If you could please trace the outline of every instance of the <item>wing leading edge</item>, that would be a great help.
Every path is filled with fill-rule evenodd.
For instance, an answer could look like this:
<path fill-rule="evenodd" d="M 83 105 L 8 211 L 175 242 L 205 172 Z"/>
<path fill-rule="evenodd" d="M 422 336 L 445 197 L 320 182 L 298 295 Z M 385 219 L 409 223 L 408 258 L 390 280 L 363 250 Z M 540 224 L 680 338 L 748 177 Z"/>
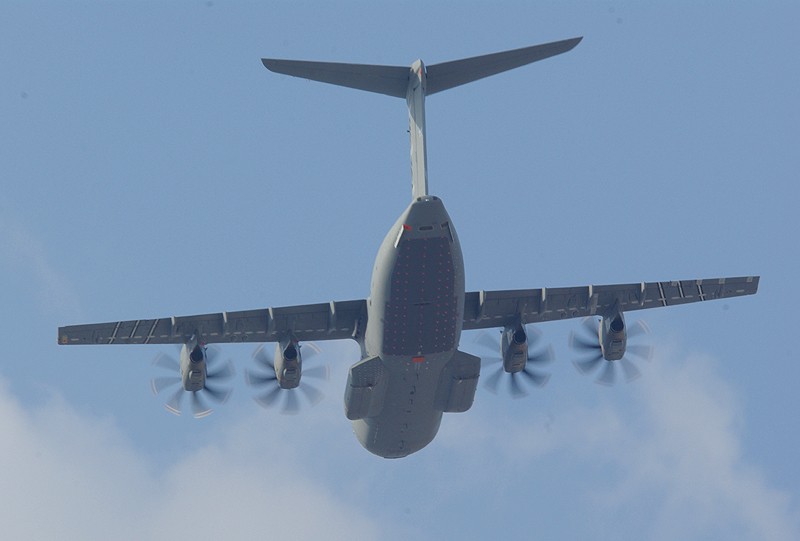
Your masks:
<path fill-rule="evenodd" d="M 221 313 L 112 322 L 59 327 L 58 340 L 61 345 L 112 344 L 181 344 L 194 337 L 205 343 L 258 342 L 275 342 L 289 335 L 300 341 L 315 341 L 357 338 L 363 335 L 367 318 L 366 300 L 355 300 Z M 756 294 L 760 277 L 740 277 L 558 288 L 466 292 L 463 330 L 502 327 L 520 322 L 524 324 L 608 314 L 616 306 L 623 312 Z"/>
<path fill-rule="evenodd" d="M 616 306 L 623 312 L 676 305 L 755 294 L 758 288 L 759 276 L 738 277 L 626 284 L 521 290 L 468 292 L 465 299 L 464 330 L 482 329 L 513 325 L 520 321 L 525 324 L 609 314 Z"/>
<path fill-rule="evenodd" d="M 63 345 L 108 344 L 181 344 L 193 337 L 204 343 L 259 342 L 276 342 L 288 336 L 300 341 L 315 341 L 357 338 L 364 330 L 367 316 L 366 301 L 362 300 L 334 301 L 326 303 L 209 314 L 67 326 L 58 329 L 58 342 Z"/>

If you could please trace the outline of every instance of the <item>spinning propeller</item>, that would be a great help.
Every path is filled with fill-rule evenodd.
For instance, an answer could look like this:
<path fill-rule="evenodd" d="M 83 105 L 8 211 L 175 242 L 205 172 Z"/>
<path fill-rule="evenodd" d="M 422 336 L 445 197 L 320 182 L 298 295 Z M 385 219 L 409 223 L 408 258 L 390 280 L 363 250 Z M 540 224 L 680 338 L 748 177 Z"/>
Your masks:
<path fill-rule="evenodd" d="M 532 327 L 528 327 L 523 330 L 527 336 L 528 348 L 528 355 L 523 368 L 512 373 L 505 370 L 502 355 L 502 349 L 501 339 L 505 330 L 497 334 L 485 332 L 480 333 L 475 341 L 485 349 L 493 352 L 497 356 L 482 356 L 482 360 L 487 363 L 500 364 L 496 371 L 487 378 L 484 385 L 489 391 L 496 394 L 500 378 L 506 373 L 509 377 L 509 391 L 513 398 L 520 398 L 529 395 L 520 382 L 525 379 L 532 386 L 543 387 L 549 380 L 551 374 L 539 372 L 530 365 L 541 365 L 552 361 L 555 357 L 551 344 L 538 353 L 532 354 L 532 350 L 541 337 L 541 332 Z"/>
<path fill-rule="evenodd" d="M 300 409 L 300 402 L 297 389 L 301 390 L 310 404 L 314 406 L 320 402 L 324 396 L 322 392 L 305 381 L 307 377 L 327 381 L 329 377 L 329 370 L 327 365 L 316 366 L 309 369 L 302 368 L 300 385 L 296 388 L 286 389 L 282 388 L 276 374 L 274 358 L 269 352 L 266 344 L 262 344 L 254 352 L 252 357 L 258 368 L 245 370 L 245 380 L 247 385 L 261 392 L 253 399 L 266 409 L 274 408 L 279 402 L 284 401 L 280 413 L 289 414 L 297 414 Z M 316 344 L 306 342 L 302 347 L 302 358 L 303 364 L 321 351 Z"/>
<path fill-rule="evenodd" d="M 181 406 L 185 394 L 190 394 L 192 411 L 195 418 L 201 418 L 209 415 L 213 412 L 213 408 L 208 407 L 203 397 L 204 396 L 219 404 L 225 403 L 232 392 L 232 387 L 219 385 L 221 383 L 231 378 L 235 373 L 232 361 L 228 360 L 218 368 L 213 367 L 218 356 L 218 350 L 214 348 L 205 348 L 204 353 L 206 368 L 206 374 L 203 388 L 197 391 L 186 391 L 183 385 L 180 362 L 172 356 L 161 353 L 154 359 L 153 364 L 166 369 L 177 375 L 159 377 L 151 379 L 151 388 L 154 394 L 158 395 L 162 391 L 177 384 L 177 388 L 164 405 L 169 412 L 181 416 Z"/>
<path fill-rule="evenodd" d="M 641 373 L 630 359 L 630 355 L 650 361 L 654 352 L 652 346 L 639 344 L 626 344 L 625 355 L 617 361 L 609 361 L 604 359 L 602 350 L 599 340 L 599 323 L 595 318 L 587 317 L 582 320 L 582 337 L 573 331 L 570 335 L 570 347 L 578 351 L 588 353 L 590 356 L 572 362 L 582 374 L 587 374 L 597 370 L 605 362 L 602 371 L 595 381 L 600 384 L 611 386 L 615 383 L 620 366 L 627 382 L 640 378 Z M 649 334 L 650 330 L 646 323 L 640 320 L 627 328 L 627 340 Z"/>

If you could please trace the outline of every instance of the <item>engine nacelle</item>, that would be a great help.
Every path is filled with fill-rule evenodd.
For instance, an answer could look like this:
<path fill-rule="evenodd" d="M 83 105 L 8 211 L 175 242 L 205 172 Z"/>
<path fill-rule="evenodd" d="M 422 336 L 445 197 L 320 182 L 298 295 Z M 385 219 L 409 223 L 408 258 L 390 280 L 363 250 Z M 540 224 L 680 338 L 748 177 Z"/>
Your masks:
<path fill-rule="evenodd" d="M 508 373 L 514 373 L 522 371 L 525 367 L 528 359 L 528 338 L 526 329 L 520 322 L 515 325 L 506 327 L 502 333 L 501 346 L 503 365 L 504 370 Z"/>
<path fill-rule="evenodd" d="M 182 346 L 180 358 L 180 364 L 181 376 L 183 387 L 186 391 L 201 391 L 205 386 L 207 371 L 207 362 L 206 349 L 204 345 L 192 340 Z"/>
<path fill-rule="evenodd" d="M 615 309 L 612 315 L 603 317 L 599 329 L 599 339 L 603 358 L 608 361 L 615 361 L 620 359 L 624 356 L 626 349 L 626 327 L 623 314 L 621 311 Z"/>
<path fill-rule="evenodd" d="M 284 389 L 292 389 L 299 386 L 302 372 L 302 362 L 300 348 L 297 342 L 291 339 L 286 339 L 276 343 L 275 359 L 274 363 L 276 376 L 280 387 Z"/>

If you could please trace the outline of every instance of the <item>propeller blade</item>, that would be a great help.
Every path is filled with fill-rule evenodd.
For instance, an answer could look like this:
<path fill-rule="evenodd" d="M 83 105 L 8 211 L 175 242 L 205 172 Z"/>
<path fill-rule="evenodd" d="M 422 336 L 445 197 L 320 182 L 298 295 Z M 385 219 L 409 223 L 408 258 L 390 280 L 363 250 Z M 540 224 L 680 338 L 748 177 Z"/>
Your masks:
<path fill-rule="evenodd" d="M 499 334 L 496 334 L 484 331 L 478 334 L 475 339 L 474 342 L 488 350 L 492 351 L 495 353 L 501 352 L 500 338 Z"/>
<path fill-rule="evenodd" d="M 314 357 L 322 351 L 319 346 L 312 342 L 306 342 L 300 346 L 301 356 L 304 361 L 310 359 Z"/>
<path fill-rule="evenodd" d="M 580 360 L 574 360 L 573 363 L 578 370 L 582 373 L 585 374 L 595 370 L 603 360 L 602 353 L 599 352 L 595 355 L 586 359 Z"/>
<path fill-rule="evenodd" d="M 550 374 L 543 374 L 536 372 L 532 370 L 526 366 L 520 373 L 524 376 L 533 384 L 538 387 L 542 387 L 548 382 L 550 378 Z"/>
<path fill-rule="evenodd" d="M 627 330 L 627 338 L 633 338 L 644 335 L 650 334 L 650 329 L 648 325 L 642 320 L 638 320 L 634 325 L 630 326 Z"/>
<path fill-rule="evenodd" d="M 265 408 L 269 408 L 274 405 L 277 400 L 282 389 L 281 389 L 277 384 L 274 388 L 263 394 L 259 396 L 255 397 L 255 399 L 261 406 Z"/>
<path fill-rule="evenodd" d="M 531 325 L 526 325 L 525 328 L 528 343 L 529 347 L 533 345 L 539 341 L 543 335 L 542 331 L 535 327 Z"/>
<path fill-rule="evenodd" d="M 245 373 L 245 380 L 247 385 L 252 387 L 256 387 L 263 386 L 272 382 L 277 382 L 277 377 L 274 372 L 267 374 L 260 374 L 250 370 L 246 368 Z"/>
<path fill-rule="evenodd" d="M 208 369 L 206 376 L 206 383 L 204 388 L 199 391 L 193 391 L 191 397 L 193 416 L 197 418 L 205 417 L 214 411 L 207 406 L 200 392 L 205 390 L 208 397 L 219 404 L 227 401 L 232 392 L 231 388 L 220 387 L 209 383 L 226 380 L 234 375 L 233 361 L 229 360 L 221 366 L 213 370 Z M 167 388 L 178 384 L 178 387 L 165 404 L 165 408 L 170 412 L 176 415 L 181 415 L 181 405 L 185 391 L 179 375 L 151 378 L 151 389 L 154 394 L 158 395 Z M 180 374 L 180 363 L 172 357 L 161 353 L 154 359 L 153 364 Z M 206 366 L 210 367 L 218 357 L 220 351 L 215 347 L 204 349 L 205 358 L 207 362 Z"/>
<path fill-rule="evenodd" d="M 654 351 L 653 347 L 649 345 L 627 345 L 627 352 L 635 356 L 643 359 L 649 361 L 652 359 Z"/>
<path fill-rule="evenodd" d="M 211 414 L 213 410 L 209 408 L 202 400 L 198 391 L 191 392 L 192 408 L 194 417 L 199 419 L 207 416 Z"/>
<path fill-rule="evenodd" d="M 304 394 L 312 406 L 316 406 L 324 398 L 324 394 L 319 390 L 312 386 L 307 384 L 302 384 L 299 388 Z"/>
<path fill-rule="evenodd" d="M 204 349 L 205 357 L 207 364 L 214 364 L 217 359 L 218 359 L 220 351 L 218 347 L 214 346 L 205 346 Z"/>
<path fill-rule="evenodd" d="M 215 386 L 210 386 L 206 380 L 206 384 L 204 388 L 210 398 L 216 402 L 220 404 L 225 404 L 234 390 L 231 388 L 219 388 Z"/>
<path fill-rule="evenodd" d="M 296 391 L 295 389 L 290 389 L 285 391 L 287 396 L 282 412 L 282 413 L 287 414 L 294 415 L 299 412 L 299 403 Z"/>
<path fill-rule="evenodd" d="M 235 371 L 233 363 L 230 359 L 224 365 L 212 371 L 207 371 L 207 379 L 222 380 L 228 379 L 235 375 Z"/>
<path fill-rule="evenodd" d="M 513 398 L 521 398 L 529 394 L 520 386 L 519 381 L 517 377 L 517 373 L 511 373 L 509 387 L 511 394 Z"/>
<path fill-rule="evenodd" d="M 481 361 L 482 365 L 490 365 L 495 364 L 502 363 L 502 359 L 499 357 L 492 357 L 486 356 L 488 357 L 481 357 Z"/>
<path fill-rule="evenodd" d="M 573 349 L 594 353 L 590 357 L 580 360 L 574 360 L 573 363 L 580 372 L 587 373 L 596 370 L 603 361 L 602 349 L 598 339 L 598 323 L 594 318 L 588 317 L 581 322 L 584 330 L 592 335 L 593 340 L 589 341 L 585 338 L 580 337 L 574 332 L 570 333 L 570 345 Z M 641 371 L 628 359 L 628 354 L 650 360 L 653 354 L 653 348 L 648 345 L 638 345 L 627 345 L 626 354 L 620 361 L 626 381 L 632 381 L 641 376 Z M 607 361 L 596 382 L 605 385 L 611 385 L 615 384 L 617 368 L 614 364 L 618 361 Z M 649 334 L 650 330 L 647 324 L 640 320 L 627 328 L 627 339 Z"/>
<path fill-rule="evenodd" d="M 151 389 L 154 395 L 156 395 L 166 388 L 176 384 L 180 383 L 181 378 L 177 376 L 165 376 L 151 379 Z"/>
<path fill-rule="evenodd" d="M 174 357 L 167 355 L 163 353 L 159 353 L 153 361 L 152 364 L 169 370 L 173 372 L 180 372 L 180 366 L 178 361 Z"/>
<path fill-rule="evenodd" d="M 484 387 L 494 394 L 497 394 L 497 388 L 500 378 L 503 373 L 502 367 L 489 376 L 485 381 Z"/>
<path fill-rule="evenodd" d="M 518 373 L 507 373 L 502 367 L 491 373 L 484 381 L 484 388 L 496 395 L 500 379 L 508 374 L 509 382 L 509 391 L 513 398 L 520 398 L 529 394 L 521 384 L 521 377 L 516 377 Z M 481 332 L 473 341 L 485 349 L 492 351 L 494 355 L 481 358 L 482 364 L 486 365 L 503 362 L 502 357 L 496 355 L 502 350 L 501 343 L 502 331 L 498 333 Z M 555 356 L 552 346 L 547 346 L 543 351 L 528 356 L 527 363 L 541 364 L 551 361 Z M 541 374 L 526 368 L 523 372 L 523 377 L 535 385 L 541 386 L 548 381 L 550 376 Z M 525 326 L 525 330 L 529 352 L 533 344 L 539 341 L 542 335 L 540 330 L 532 326 Z"/>
<path fill-rule="evenodd" d="M 597 340 L 593 341 L 589 341 L 586 339 L 580 337 L 573 331 L 571 331 L 570 334 L 569 344 L 571 348 L 576 350 L 587 351 L 600 350 L 600 345 Z"/>
<path fill-rule="evenodd" d="M 264 343 L 255 350 L 253 354 L 253 358 L 257 363 L 270 369 L 274 371 L 274 364 L 272 355 L 268 352 Z"/>
<path fill-rule="evenodd" d="M 598 336 L 599 324 L 597 320 L 591 317 L 587 317 L 582 320 L 582 324 L 584 329 L 589 335 L 596 338 Z"/>
<path fill-rule="evenodd" d="M 181 416 L 181 403 L 185 392 L 183 387 L 179 387 L 170 399 L 165 404 L 166 409 L 170 412 L 176 415 Z"/>
<path fill-rule="evenodd" d="M 302 404 L 305 399 L 313 405 L 317 404 L 324 398 L 324 394 L 317 388 L 308 384 L 306 379 L 330 380 L 330 368 L 326 365 L 305 368 L 305 362 L 321 352 L 320 348 L 312 342 L 302 344 L 302 355 L 304 363 L 303 373 L 304 377 L 299 388 L 299 393 L 294 389 L 282 389 L 275 371 L 272 355 L 268 353 L 263 345 L 259 346 L 253 354 L 254 361 L 260 365 L 259 370 L 245 369 L 245 380 L 248 386 L 258 388 L 266 388 L 266 391 L 254 398 L 261 406 L 268 409 L 283 401 L 281 413 L 288 414 L 297 414 Z M 301 393 L 304 399 L 300 400 Z M 265 368 L 269 372 L 264 372 Z"/>
<path fill-rule="evenodd" d="M 321 366 L 317 366 L 309 369 L 304 368 L 302 374 L 303 377 L 309 377 L 323 380 L 328 381 L 330 377 L 329 367 L 326 364 Z"/>
<path fill-rule="evenodd" d="M 632 362 L 625 357 L 623 357 L 620 361 L 622 364 L 623 371 L 625 375 L 626 381 L 630 382 L 640 377 L 641 373 Z"/>
<path fill-rule="evenodd" d="M 542 352 L 528 357 L 528 363 L 542 364 L 550 362 L 554 360 L 555 356 L 553 348 L 551 344 L 546 350 Z"/>
<path fill-rule="evenodd" d="M 600 376 L 596 380 L 597 383 L 608 386 L 613 386 L 615 382 L 615 372 L 614 361 L 606 361 L 606 364 Z"/>

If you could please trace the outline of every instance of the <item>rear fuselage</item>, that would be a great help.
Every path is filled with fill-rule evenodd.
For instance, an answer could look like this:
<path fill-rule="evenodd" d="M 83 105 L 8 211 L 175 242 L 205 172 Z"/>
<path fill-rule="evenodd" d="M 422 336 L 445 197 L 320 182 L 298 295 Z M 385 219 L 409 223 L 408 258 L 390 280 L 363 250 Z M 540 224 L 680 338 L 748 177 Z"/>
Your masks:
<path fill-rule="evenodd" d="M 365 357 L 379 357 L 382 362 L 386 386 L 382 407 L 377 415 L 353 421 L 355 433 L 364 447 L 375 454 L 388 458 L 405 456 L 422 448 L 432 441 L 438 430 L 443 411 L 441 396 L 443 369 L 454 356 L 459 342 L 463 320 L 465 287 L 463 258 L 456 232 L 441 200 L 433 195 L 415 198 L 389 231 L 378 252 L 372 277 L 371 295 L 368 301 L 368 321 L 363 345 Z"/>

